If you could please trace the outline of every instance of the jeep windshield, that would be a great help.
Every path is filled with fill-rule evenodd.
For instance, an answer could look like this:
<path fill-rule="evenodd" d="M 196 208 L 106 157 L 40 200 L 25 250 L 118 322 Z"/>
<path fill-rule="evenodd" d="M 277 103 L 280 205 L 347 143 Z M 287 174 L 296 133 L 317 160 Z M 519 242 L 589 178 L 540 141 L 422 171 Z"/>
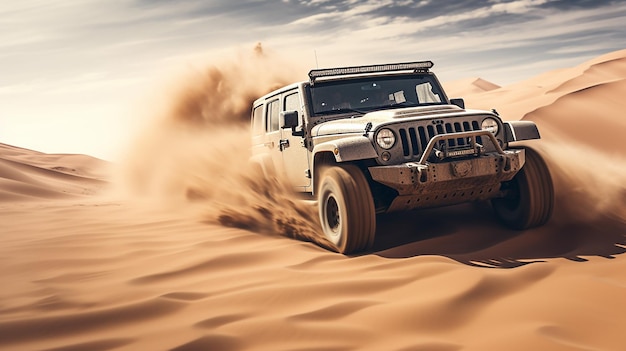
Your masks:
<path fill-rule="evenodd" d="M 441 104 L 446 103 L 441 87 L 434 76 L 426 74 L 412 74 L 399 76 L 374 76 L 363 78 L 345 79 L 330 81 L 319 81 L 310 87 L 313 115 L 318 116 L 356 112 L 362 114 L 377 110 L 402 107 L 408 107 Z"/>

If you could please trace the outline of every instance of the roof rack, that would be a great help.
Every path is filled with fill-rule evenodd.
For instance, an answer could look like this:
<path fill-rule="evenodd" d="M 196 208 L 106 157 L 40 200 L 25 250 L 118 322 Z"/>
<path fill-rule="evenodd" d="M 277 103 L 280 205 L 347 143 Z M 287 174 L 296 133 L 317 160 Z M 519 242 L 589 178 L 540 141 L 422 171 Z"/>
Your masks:
<path fill-rule="evenodd" d="M 314 69 L 309 72 L 310 83 L 313 84 L 317 78 L 329 77 L 333 76 L 354 75 L 370 73 L 392 72 L 401 71 L 426 72 L 434 65 L 432 61 L 419 61 L 417 62 L 412 62 L 388 64 L 383 64 L 359 66 L 344 67 L 323 69 Z"/>

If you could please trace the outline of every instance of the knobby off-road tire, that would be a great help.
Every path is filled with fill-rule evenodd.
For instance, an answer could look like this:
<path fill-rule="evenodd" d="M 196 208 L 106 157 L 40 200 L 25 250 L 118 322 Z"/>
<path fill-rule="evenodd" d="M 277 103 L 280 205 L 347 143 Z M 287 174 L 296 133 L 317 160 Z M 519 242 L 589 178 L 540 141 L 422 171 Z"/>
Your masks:
<path fill-rule="evenodd" d="M 332 166 L 323 172 L 318 194 L 319 214 L 323 232 L 327 239 L 333 243 L 337 251 L 344 254 L 348 254 L 369 249 L 373 244 L 375 235 L 376 217 L 374 203 L 367 180 L 361 170 L 353 165 Z"/>
<path fill-rule="evenodd" d="M 525 149 L 526 161 L 519 173 L 510 181 L 502 185 L 508 191 L 508 195 L 503 198 L 493 199 L 492 203 L 495 213 L 498 218 L 505 226 L 518 230 L 522 230 L 540 226 L 546 223 L 550 218 L 552 214 L 554 203 L 554 192 L 552 179 L 548 168 L 542 157 L 534 150 L 527 148 Z"/>

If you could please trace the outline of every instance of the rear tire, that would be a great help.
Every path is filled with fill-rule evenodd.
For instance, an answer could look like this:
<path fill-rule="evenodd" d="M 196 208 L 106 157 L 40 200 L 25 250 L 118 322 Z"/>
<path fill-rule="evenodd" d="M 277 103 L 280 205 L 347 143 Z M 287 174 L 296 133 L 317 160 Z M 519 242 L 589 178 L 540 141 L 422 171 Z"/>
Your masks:
<path fill-rule="evenodd" d="M 518 230 L 522 230 L 540 226 L 546 223 L 552 215 L 554 203 L 554 192 L 552 179 L 548 168 L 542 157 L 534 150 L 527 148 L 525 150 L 526 162 L 522 168 L 511 181 L 503 183 L 502 187 L 508 194 L 504 197 L 491 200 L 496 215 L 501 222 L 506 226 Z"/>
<path fill-rule="evenodd" d="M 318 201 L 320 221 L 324 235 L 335 247 L 338 252 L 348 254 L 369 249 L 373 245 L 375 234 L 376 217 L 373 199 L 367 180 L 361 170 L 356 165 L 343 165 L 328 168 L 322 175 L 322 179 L 319 186 Z"/>

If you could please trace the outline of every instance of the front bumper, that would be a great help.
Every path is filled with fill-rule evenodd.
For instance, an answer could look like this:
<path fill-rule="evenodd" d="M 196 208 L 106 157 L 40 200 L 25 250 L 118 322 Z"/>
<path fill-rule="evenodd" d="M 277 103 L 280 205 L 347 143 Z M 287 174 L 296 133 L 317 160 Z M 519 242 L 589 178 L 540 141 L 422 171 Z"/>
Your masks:
<path fill-rule="evenodd" d="M 461 159 L 446 158 L 437 162 L 428 162 L 426 153 L 419 162 L 409 162 L 397 165 L 368 167 L 373 180 L 395 189 L 399 193 L 385 211 L 389 212 L 407 210 L 418 208 L 445 206 L 475 200 L 484 200 L 500 196 L 500 184 L 513 178 L 525 163 L 525 154 L 523 149 L 503 150 L 498 145 L 495 152 L 482 154 Z M 430 147 L 427 151 L 432 152 L 434 147 Z M 435 145 L 434 141 L 428 145 Z"/>

